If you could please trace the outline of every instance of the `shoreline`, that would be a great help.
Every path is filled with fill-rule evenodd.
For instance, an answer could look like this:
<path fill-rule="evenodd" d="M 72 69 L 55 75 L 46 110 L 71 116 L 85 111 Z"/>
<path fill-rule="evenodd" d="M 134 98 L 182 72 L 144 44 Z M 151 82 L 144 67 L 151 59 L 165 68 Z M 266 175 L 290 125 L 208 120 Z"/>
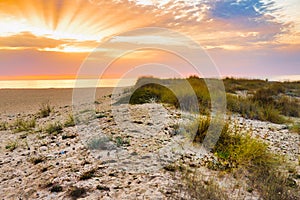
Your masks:
<path fill-rule="evenodd" d="M 3 114 L 31 113 L 37 112 L 41 105 L 41 104 L 49 102 L 51 106 L 59 107 L 70 106 L 72 105 L 72 101 L 73 89 L 69 88 L 59 89 L 53 89 L 0 89 L 0 113 Z M 96 88 L 95 100 L 109 94 L 111 94 L 114 88 L 110 87 L 105 88 Z"/>

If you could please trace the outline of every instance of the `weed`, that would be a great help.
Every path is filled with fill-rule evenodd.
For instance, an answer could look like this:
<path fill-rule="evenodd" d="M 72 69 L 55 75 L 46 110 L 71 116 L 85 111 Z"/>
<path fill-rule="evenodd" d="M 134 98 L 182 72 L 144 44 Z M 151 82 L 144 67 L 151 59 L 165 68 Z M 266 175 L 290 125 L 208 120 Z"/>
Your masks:
<path fill-rule="evenodd" d="M 115 141 L 118 147 L 126 145 L 130 145 L 130 142 L 127 138 L 127 140 L 122 138 L 122 137 L 119 136 L 115 138 Z"/>
<path fill-rule="evenodd" d="M 181 192 L 176 195 L 176 193 L 170 198 L 172 199 L 191 199 L 200 200 L 204 199 L 211 200 L 228 200 L 229 198 L 219 186 L 215 183 L 213 179 L 208 180 L 204 180 L 204 177 L 196 170 L 184 169 L 181 171 L 180 178 L 180 182 L 178 185 L 174 185 L 170 188 L 176 189 L 174 190 L 179 191 Z"/>
<path fill-rule="evenodd" d="M 293 199 L 297 196 L 296 191 L 287 184 L 287 180 L 283 172 L 280 171 L 280 167 L 287 166 L 283 158 L 268 151 L 268 148 L 266 144 L 259 140 L 251 137 L 249 133 L 242 133 L 237 127 L 229 128 L 227 124 L 222 131 L 218 141 L 213 149 L 213 153 L 217 156 L 218 162 L 211 167 L 215 169 L 232 171 L 235 169 L 245 169 L 245 176 L 249 177 L 251 187 L 256 188 L 260 193 L 263 199 Z M 206 119 L 199 128 L 199 139 L 195 142 L 203 142 L 203 138 L 206 136 L 208 123 Z"/>
<path fill-rule="evenodd" d="M 4 147 L 8 150 L 11 151 L 15 150 L 18 146 L 18 145 L 17 141 L 11 141 Z"/>
<path fill-rule="evenodd" d="M 297 122 L 295 123 L 291 126 L 289 128 L 292 132 L 299 133 L 300 135 L 300 122 Z"/>
<path fill-rule="evenodd" d="M 90 139 L 87 143 L 88 148 L 91 149 L 98 149 L 105 150 L 109 149 L 108 141 L 109 143 L 110 139 L 107 137 L 97 137 Z"/>
<path fill-rule="evenodd" d="M 44 118 L 49 116 L 53 109 L 50 105 L 49 101 L 48 103 L 45 103 L 41 104 L 40 109 L 39 107 L 39 111 L 38 113 L 39 117 Z"/>
<path fill-rule="evenodd" d="M 49 124 L 46 128 L 45 131 L 49 134 L 58 134 L 62 132 L 63 128 L 61 124 L 57 122 L 53 124 Z"/>
<path fill-rule="evenodd" d="M 35 128 L 36 124 L 36 119 L 32 119 L 26 120 L 21 118 L 17 118 L 15 122 L 12 125 L 13 132 L 18 133 L 16 132 L 28 131 L 33 130 L 31 129 Z"/>
<path fill-rule="evenodd" d="M 0 131 L 4 131 L 8 129 L 8 123 L 6 122 L 0 122 Z"/>
<path fill-rule="evenodd" d="M 64 123 L 65 128 L 66 127 L 70 127 L 75 126 L 75 121 L 73 115 L 69 114 L 67 119 Z"/>

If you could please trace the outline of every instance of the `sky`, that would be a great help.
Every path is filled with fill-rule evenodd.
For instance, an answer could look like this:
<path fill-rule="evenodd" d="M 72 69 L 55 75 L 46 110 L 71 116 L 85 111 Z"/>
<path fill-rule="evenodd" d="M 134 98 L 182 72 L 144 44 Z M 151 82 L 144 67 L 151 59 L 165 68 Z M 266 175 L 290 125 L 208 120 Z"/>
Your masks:
<path fill-rule="evenodd" d="M 112 41 L 109 49 L 102 49 L 98 55 L 112 60 L 125 46 L 135 42 L 140 39 L 144 47 L 153 43 L 161 43 L 165 45 L 174 45 L 187 47 L 184 42 L 175 42 L 166 38 L 154 38 L 146 31 L 139 31 L 139 35 L 132 35 L 123 39 L 122 34 L 139 28 L 154 27 L 167 29 L 178 32 L 198 43 L 215 65 L 222 77 L 228 76 L 239 77 L 284 79 L 300 80 L 300 11 L 300 0 L 294 0 L 154 0 L 14 0 L 0 0 L 0 80 L 40 80 L 75 79 L 81 67 L 89 57 L 90 53 L 107 41 Z M 142 50 L 123 56 L 115 62 L 105 74 L 104 78 L 118 79 L 137 66 L 149 63 L 163 63 L 175 68 L 185 67 L 184 62 L 169 53 L 150 50 Z M 189 75 L 188 71 L 183 75 Z"/>

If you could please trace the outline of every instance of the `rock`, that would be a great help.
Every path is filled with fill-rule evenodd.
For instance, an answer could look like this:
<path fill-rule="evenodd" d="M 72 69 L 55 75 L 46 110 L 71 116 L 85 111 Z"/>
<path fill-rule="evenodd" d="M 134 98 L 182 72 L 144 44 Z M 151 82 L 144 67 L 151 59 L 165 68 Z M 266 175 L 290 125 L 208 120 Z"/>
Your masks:
<path fill-rule="evenodd" d="M 45 146 L 41 146 L 40 149 L 42 151 L 47 151 L 49 149 Z"/>

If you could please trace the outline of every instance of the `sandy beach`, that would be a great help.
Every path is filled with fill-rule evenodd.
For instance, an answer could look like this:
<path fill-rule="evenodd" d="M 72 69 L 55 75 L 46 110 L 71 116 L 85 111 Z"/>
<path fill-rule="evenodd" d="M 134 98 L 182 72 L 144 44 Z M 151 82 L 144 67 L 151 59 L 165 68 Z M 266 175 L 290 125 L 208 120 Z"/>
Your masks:
<path fill-rule="evenodd" d="M 72 105 L 72 99 L 73 89 L 0 89 L 0 113 L 5 114 L 28 113 L 35 113 L 43 103 L 49 103 L 54 106 L 59 108 L 60 107 L 68 106 Z M 95 96 L 97 99 L 105 95 L 111 94 L 114 88 L 97 88 L 97 92 Z"/>

